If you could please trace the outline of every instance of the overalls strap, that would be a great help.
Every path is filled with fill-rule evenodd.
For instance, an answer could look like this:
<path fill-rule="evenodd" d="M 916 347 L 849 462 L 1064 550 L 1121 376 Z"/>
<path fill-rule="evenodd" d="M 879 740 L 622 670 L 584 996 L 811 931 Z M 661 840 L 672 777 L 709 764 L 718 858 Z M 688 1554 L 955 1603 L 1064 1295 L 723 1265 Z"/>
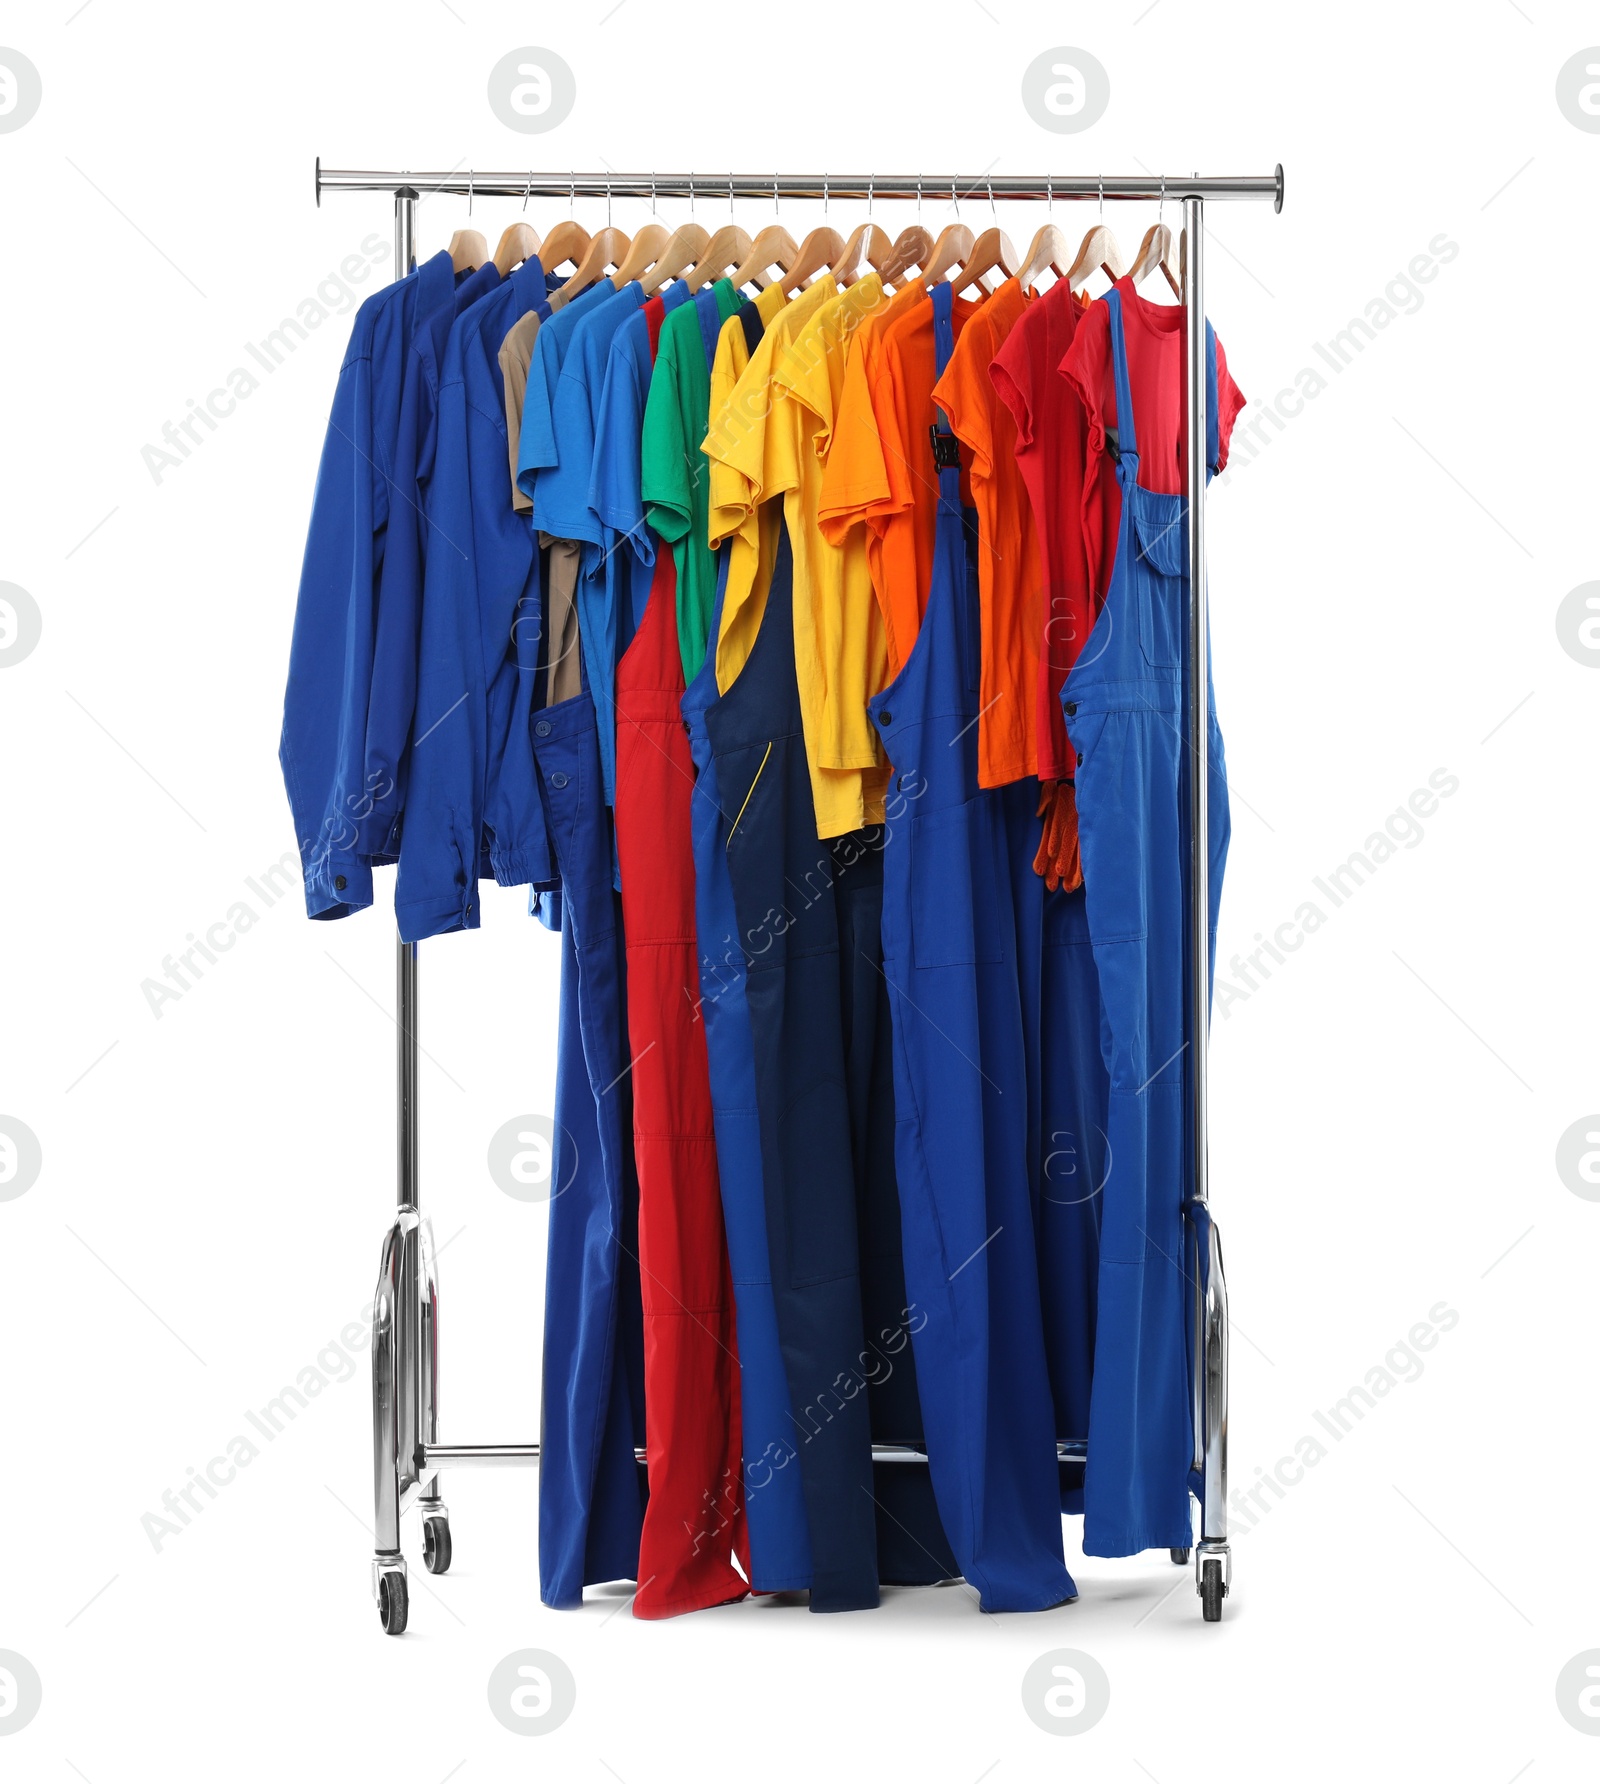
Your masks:
<path fill-rule="evenodd" d="M 1102 301 L 1107 305 L 1117 418 L 1116 431 L 1118 465 L 1126 465 L 1128 479 L 1136 482 L 1139 452 L 1127 360 L 1121 294 L 1113 288 Z"/>
<path fill-rule="evenodd" d="M 960 506 L 959 463 L 959 444 L 942 409 L 935 405 L 935 420 L 930 429 L 934 462 L 939 476 L 941 500 L 959 513 Z M 932 293 L 936 380 L 942 377 L 952 355 L 954 344 L 953 319 L 953 289 L 949 281 L 941 281 Z"/>

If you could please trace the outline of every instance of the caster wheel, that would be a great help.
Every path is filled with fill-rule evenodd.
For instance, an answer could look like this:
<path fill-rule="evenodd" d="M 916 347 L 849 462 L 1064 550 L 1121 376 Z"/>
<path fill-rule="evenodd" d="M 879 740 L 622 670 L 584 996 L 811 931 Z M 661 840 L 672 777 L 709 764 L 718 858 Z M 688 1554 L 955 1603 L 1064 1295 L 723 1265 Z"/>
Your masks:
<path fill-rule="evenodd" d="M 1223 1601 L 1226 1591 L 1222 1560 L 1206 1560 L 1202 1567 L 1201 1590 L 1203 1617 L 1206 1622 L 1221 1621 Z"/>
<path fill-rule="evenodd" d="M 448 1571 L 452 1558 L 452 1547 L 449 1521 L 443 1517 L 427 1517 L 423 1525 L 423 1549 L 424 1563 L 429 1573 L 441 1575 Z"/>
<path fill-rule="evenodd" d="M 1186 1566 L 1191 1560 L 1191 1549 L 1187 1547 L 1169 1549 L 1169 1556 L 1172 1564 L 1179 1566 Z"/>
<path fill-rule="evenodd" d="M 408 1618 L 408 1589 L 405 1575 L 397 1572 L 388 1572 L 379 1577 L 378 1602 L 380 1619 L 387 1634 L 397 1635 L 405 1631 Z"/>

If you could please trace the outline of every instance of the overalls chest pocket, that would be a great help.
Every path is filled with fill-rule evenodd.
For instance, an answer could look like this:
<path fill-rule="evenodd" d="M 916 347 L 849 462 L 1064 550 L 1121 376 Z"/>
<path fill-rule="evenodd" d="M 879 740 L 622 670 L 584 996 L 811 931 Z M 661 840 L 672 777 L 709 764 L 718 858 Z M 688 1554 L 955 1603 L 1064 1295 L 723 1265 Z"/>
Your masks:
<path fill-rule="evenodd" d="M 1187 553 L 1187 504 L 1182 496 L 1157 493 L 1136 485 L 1123 494 L 1131 519 L 1133 591 L 1138 606 L 1140 642 L 1147 665 L 1157 668 L 1175 668 L 1181 665 L 1184 618 L 1183 582 Z"/>

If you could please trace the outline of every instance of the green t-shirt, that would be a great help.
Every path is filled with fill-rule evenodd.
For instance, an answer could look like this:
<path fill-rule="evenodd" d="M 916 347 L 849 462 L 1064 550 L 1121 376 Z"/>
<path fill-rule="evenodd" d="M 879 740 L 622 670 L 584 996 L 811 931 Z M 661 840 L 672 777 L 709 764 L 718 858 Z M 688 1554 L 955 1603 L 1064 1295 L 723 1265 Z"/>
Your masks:
<path fill-rule="evenodd" d="M 672 543 L 676 567 L 678 635 L 686 682 L 693 680 L 703 665 L 715 599 L 717 564 L 709 542 L 709 470 L 700 449 L 709 421 L 710 363 L 705 342 L 715 340 L 723 322 L 740 307 L 742 295 L 726 277 L 670 313 L 662 324 L 641 433 L 641 488 L 647 522 L 661 538 Z"/>

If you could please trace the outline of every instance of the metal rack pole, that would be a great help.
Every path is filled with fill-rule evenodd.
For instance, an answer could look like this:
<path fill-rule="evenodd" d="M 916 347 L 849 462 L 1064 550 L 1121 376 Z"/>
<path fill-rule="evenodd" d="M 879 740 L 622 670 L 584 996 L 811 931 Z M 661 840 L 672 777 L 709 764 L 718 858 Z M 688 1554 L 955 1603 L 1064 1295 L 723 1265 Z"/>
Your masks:
<path fill-rule="evenodd" d="M 661 198 L 837 200 L 915 199 L 937 204 L 947 195 L 1030 201 L 1085 200 L 1151 201 L 1191 199 L 1270 201 L 1281 211 L 1284 175 L 1280 163 L 1271 174 L 1230 176 L 1128 175 L 810 174 L 695 172 L 684 174 L 590 173 L 525 170 L 483 172 L 457 169 L 435 172 L 377 171 L 322 168 L 319 157 L 316 170 L 317 203 L 324 191 L 392 191 L 404 185 L 424 192 L 485 197 L 634 198 L 649 202 Z"/>
<path fill-rule="evenodd" d="M 1186 1010 L 1189 1094 L 1190 1210 L 1184 1256 L 1191 1272 L 1195 1460 L 1201 1480 L 1201 1532 L 1196 1554 L 1196 1577 L 1208 1620 L 1218 1617 L 1232 1578 L 1227 1519 L 1227 1346 L 1226 1291 L 1218 1236 L 1209 1212 L 1208 1133 L 1208 1040 L 1210 1005 L 1209 754 L 1210 691 L 1206 530 L 1209 425 L 1204 287 L 1205 257 L 1203 198 L 1193 195 L 1184 199 L 1185 410 L 1186 414 L 1185 483 L 1188 494 L 1187 566 L 1189 578 L 1184 709 L 1188 764 L 1189 859 L 1186 891 L 1187 963 Z"/>

